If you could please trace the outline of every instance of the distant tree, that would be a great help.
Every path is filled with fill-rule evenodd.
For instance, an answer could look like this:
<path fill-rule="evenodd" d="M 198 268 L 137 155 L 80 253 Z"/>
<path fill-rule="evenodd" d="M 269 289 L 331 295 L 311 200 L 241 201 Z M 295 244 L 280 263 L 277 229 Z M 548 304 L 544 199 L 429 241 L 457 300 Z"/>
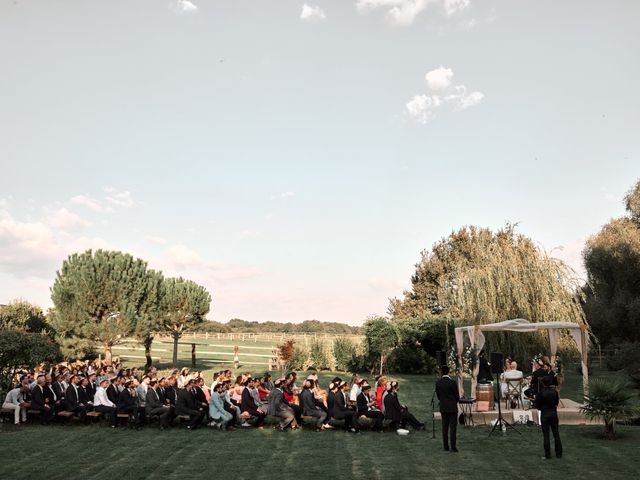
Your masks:
<path fill-rule="evenodd" d="M 89 250 L 83 253 L 70 255 L 63 263 L 62 267 L 57 273 L 52 290 L 52 299 L 55 306 L 54 329 L 60 334 L 96 342 L 103 346 L 106 364 L 112 363 L 112 346 L 136 332 L 136 326 L 150 317 L 157 314 L 162 283 L 162 274 L 148 269 L 146 262 L 121 252 L 99 250 L 95 252 Z"/>
<path fill-rule="evenodd" d="M 603 347 L 625 342 L 640 342 L 640 181 L 628 193 L 625 199 L 628 216 L 611 220 L 608 224 L 602 227 L 601 231 L 589 239 L 584 250 L 583 255 L 588 276 L 587 299 L 585 307 L 587 318 L 595 334 Z"/>
<path fill-rule="evenodd" d="M 392 299 L 389 310 L 394 318 L 418 318 L 428 316 L 457 321 L 462 324 L 484 324 L 515 318 L 524 318 L 534 322 L 555 321 L 559 320 L 580 323 L 585 321 L 581 301 L 583 297 L 580 283 L 571 269 L 559 260 L 550 257 L 536 246 L 532 240 L 516 233 L 513 224 L 495 232 L 479 227 L 465 227 L 436 243 L 430 252 L 424 250 L 412 278 L 412 288 L 404 293 L 404 299 Z M 527 357 L 547 344 L 540 334 L 512 335 L 494 333 L 487 337 L 487 348 Z"/>
<path fill-rule="evenodd" d="M 59 346 L 48 336 L 43 334 L 18 331 L 0 331 L 0 387 L 7 389 L 10 385 L 15 374 L 22 369 L 27 370 L 31 370 L 37 365 L 42 362 L 57 362 L 62 358 Z"/>
<path fill-rule="evenodd" d="M 26 332 L 34 332 L 39 333 L 44 331 L 48 327 L 44 313 L 40 307 L 31 304 L 23 300 L 15 300 L 6 305 L 0 307 L 0 330 L 14 330 Z"/>
<path fill-rule="evenodd" d="M 173 367 L 177 367 L 178 342 L 184 332 L 204 322 L 206 316 L 210 309 L 211 297 L 206 289 L 192 281 L 181 278 L 167 278 L 164 282 L 163 296 L 161 304 L 161 321 L 162 329 L 172 336 L 174 341 L 173 350 Z"/>
<path fill-rule="evenodd" d="M 379 366 L 380 375 L 382 373 L 386 358 L 397 345 L 399 340 L 396 326 L 387 319 L 383 317 L 370 317 L 365 322 L 363 328 L 365 339 L 365 344 L 367 352 L 370 358 L 376 357 L 380 359 Z"/>

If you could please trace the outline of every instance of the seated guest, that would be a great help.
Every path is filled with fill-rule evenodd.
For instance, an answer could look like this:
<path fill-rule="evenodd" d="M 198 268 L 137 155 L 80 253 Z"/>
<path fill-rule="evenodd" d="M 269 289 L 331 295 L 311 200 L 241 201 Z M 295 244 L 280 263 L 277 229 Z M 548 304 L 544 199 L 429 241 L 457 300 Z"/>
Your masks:
<path fill-rule="evenodd" d="M 274 388 L 273 382 L 271 380 L 271 373 L 266 372 L 262 379 L 258 388 L 258 392 L 262 401 L 266 401 L 268 399 L 270 391 Z"/>
<path fill-rule="evenodd" d="M 234 386 L 229 390 L 230 396 L 230 400 L 234 405 L 239 406 L 242 400 L 242 394 L 245 388 L 244 383 L 246 379 L 242 374 L 236 377 Z"/>
<path fill-rule="evenodd" d="M 319 407 L 314 396 L 312 389 L 314 386 L 313 380 L 307 379 L 304 384 L 302 392 L 300 394 L 300 402 L 303 409 L 303 414 L 309 416 L 316 417 L 316 424 L 315 431 L 319 432 L 322 430 L 327 419 L 327 414 L 323 409 Z"/>
<path fill-rule="evenodd" d="M 334 418 L 338 420 L 344 420 L 344 429 L 354 433 L 359 433 L 359 425 L 355 409 L 349 405 L 346 392 L 347 382 L 341 381 L 338 385 L 334 385 L 334 390 L 333 408 L 332 413 Z"/>
<path fill-rule="evenodd" d="M 201 423 L 206 413 L 203 407 L 199 406 L 193 391 L 192 391 L 195 385 L 195 380 L 189 380 L 186 384 L 185 388 L 178 390 L 176 408 L 176 414 L 189 416 L 190 420 L 190 425 L 187 426 L 188 429 L 193 430 L 197 428 Z"/>
<path fill-rule="evenodd" d="M 352 376 L 352 384 L 349 396 L 349 400 L 350 404 L 355 405 L 357 404 L 357 398 L 361 391 L 361 382 L 363 381 L 355 372 Z"/>
<path fill-rule="evenodd" d="M 407 423 L 417 430 L 424 429 L 424 424 L 418 421 L 409 411 L 405 405 L 400 404 L 397 393 L 400 387 L 397 381 L 391 382 L 389 391 L 384 401 L 385 403 L 385 417 L 391 420 L 391 425 L 393 429 L 402 428 L 406 428 Z"/>
<path fill-rule="evenodd" d="M 63 411 L 62 401 L 55 393 L 54 389 L 52 385 L 52 375 L 45 375 L 44 395 L 48 400 L 48 404 L 53 407 L 57 411 Z"/>
<path fill-rule="evenodd" d="M 109 385 L 108 379 L 103 377 L 100 381 L 95 393 L 93 403 L 93 410 L 102 414 L 106 414 L 109 416 L 112 428 L 116 428 L 117 424 L 117 419 L 116 406 L 109 398 L 107 394 L 107 388 Z"/>
<path fill-rule="evenodd" d="M 161 430 L 163 430 L 168 427 L 172 416 L 172 408 L 162 401 L 158 393 L 158 382 L 155 380 L 150 380 L 147 390 L 145 401 L 145 407 L 147 416 L 149 419 L 153 416 L 158 416 Z"/>
<path fill-rule="evenodd" d="M 362 382 L 361 391 L 357 398 L 357 413 L 359 416 L 363 415 L 373 420 L 374 424 L 372 430 L 375 432 L 382 432 L 383 428 L 384 415 L 377 407 L 377 401 L 375 398 L 371 399 L 371 386 L 366 382 Z"/>
<path fill-rule="evenodd" d="M 178 391 L 176 387 L 176 378 L 173 376 L 171 376 L 166 379 L 164 391 L 165 398 L 168 402 L 170 404 L 175 407 L 177 406 L 177 393 Z"/>
<path fill-rule="evenodd" d="M 65 377 L 61 372 L 54 377 L 54 380 L 51 385 L 54 392 L 59 402 L 60 408 L 64 408 L 64 400 L 66 388 L 62 383 Z"/>
<path fill-rule="evenodd" d="M 285 431 L 287 427 L 296 428 L 297 426 L 294 411 L 284 398 L 284 394 L 282 389 L 283 385 L 283 380 L 279 379 L 274 382 L 274 387 L 271 391 L 269 397 L 269 408 L 268 413 L 269 415 L 278 417 L 281 419 L 279 425 L 275 428 L 280 431 Z"/>
<path fill-rule="evenodd" d="M 93 398 L 94 394 L 90 386 L 89 378 L 85 377 L 81 377 L 81 381 L 78 389 L 80 401 L 82 403 L 86 406 L 88 412 L 93 409 Z"/>
<path fill-rule="evenodd" d="M 31 392 L 31 409 L 40 411 L 41 422 L 46 425 L 52 420 L 55 414 L 55 410 L 50 401 L 49 397 L 45 395 L 45 377 L 41 375 L 36 379 L 37 384 Z"/>
<path fill-rule="evenodd" d="M 245 382 L 244 389 L 242 393 L 241 402 L 240 404 L 242 413 L 246 412 L 257 418 L 256 422 L 256 426 L 261 428 L 263 426 L 266 413 L 260 409 L 256 403 L 251 391 L 255 384 L 255 380 L 249 377 Z"/>
<path fill-rule="evenodd" d="M 24 399 L 29 392 L 28 384 L 26 385 L 22 385 L 13 389 L 8 392 L 2 405 L 2 408 L 6 409 L 10 409 L 14 411 L 14 421 L 15 425 L 19 425 L 22 417 L 22 422 L 26 422 L 27 418 L 27 409 L 31 406 L 29 402 Z"/>
<path fill-rule="evenodd" d="M 87 378 L 88 378 L 87 391 L 89 398 L 90 401 L 93 402 L 93 398 L 95 394 L 97 386 L 96 380 L 96 376 L 95 371 L 94 373 L 90 373 Z"/>
<path fill-rule="evenodd" d="M 81 402 L 78 384 L 79 378 L 77 375 L 72 375 L 69 380 L 69 385 L 65 393 L 65 409 L 72 412 L 79 417 L 80 421 L 84 421 L 86 419 L 87 405 Z"/>
<path fill-rule="evenodd" d="M 376 381 L 376 385 L 375 396 L 377 404 L 378 410 L 384 413 L 383 396 L 386 391 L 387 381 L 387 377 L 381 375 L 381 376 L 377 377 Z"/>
<path fill-rule="evenodd" d="M 146 397 L 149 386 L 150 381 L 150 377 L 144 375 L 139 383 L 136 388 L 137 396 L 139 400 L 139 407 L 146 411 Z"/>
<path fill-rule="evenodd" d="M 138 399 L 136 390 L 134 380 L 127 380 L 124 385 L 124 390 L 120 394 L 118 398 L 117 409 L 118 413 L 124 413 L 129 415 L 129 422 L 132 427 L 135 426 L 136 430 L 140 428 L 140 413 Z"/>
<path fill-rule="evenodd" d="M 224 395 L 223 397 L 225 410 L 233 415 L 234 419 L 234 422 L 243 427 L 249 427 L 248 422 L 244 421 L 241 416 L 241 412 L 239 406 L 233 404 L 231 400 L 231 396 L 230 392 L 231 388 L 231 382 L 226 380 L 222 382 Z"/>
<path fill-rule="evenodd" d="M 111 378 L 109 386 L 106 391 L 108 398 L 113 404 L 117 406 L 118 401 L 120 393 L 119 384 L 120 386 L 120 377 L 115 376 Z"/>
<path fill-rule="evenodd" d="M 501 387 L 503 396 L 507 394 L 509 390 L 508 382 L 515 381 L 523 379 L 523 373 L 517 369 L 517 362 L 514 360 L 512 360 L 509 365 L 509 370 L 505 370 L 501 375 Z"/>
<path fill-rule="evenodd" d="M 205 403 L 208 405 L 210 398 L 210 389 L 206 386 L 204 377 L 200 376 L 197 380 L 196 384 L 199 389 L 203 392 L 204 396 Z"/>
<path fill-rule="evenodd" d="M 223 398 L 225 394 L 223 383 L 217 383 L 212 390 L 209 406 L 209 417 L 212 419 L 208 426 L 215 426 L 220 429 L 226 430 L 227 429 L 234 429 L 233 425 L 234 415 L 225 410 L 224 405 L 224 400 Z"/>
<path fill-rule="evenodd" d="M 299 404 L 299 400 L 297 396 L 300 390 L 296 385 L 297 372 L 290 372 L 286 377 L 282 385 L 283 396 L 285 400 L 293 410 L 296 420 L 297 425 L 302 425 L 302 408 Z"/>

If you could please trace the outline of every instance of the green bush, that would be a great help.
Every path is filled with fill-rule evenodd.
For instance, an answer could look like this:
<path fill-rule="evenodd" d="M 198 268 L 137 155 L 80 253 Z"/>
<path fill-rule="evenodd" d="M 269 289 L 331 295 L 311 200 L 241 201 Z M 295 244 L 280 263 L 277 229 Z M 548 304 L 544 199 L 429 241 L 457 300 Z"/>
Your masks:
<path fill-rule="evenodd" d="M 310 367 L 313 367 L 317 370 L 325 370 L 330 369 L 330 365 L 329 356 L 326 350 L 324 342 L 316 339 L 312 339 L 309 348 L 309 359 Z"/>
<path fill-rule="evenodd" d="M 612 440 L 616 438 L 615 426 L 618 421 L 627 420 L 638 414 L 638 407 L 634 406 L 631 401 L 634 395 L 626 382 L 616 378 L 608 378 L 606 379 L 595 379 L 590 382 L 589 389 L 589 394 L 584 397 L 584 406 L 579 409 L 590 419 L 602 420 L 605 425 L 605 434 L 607 438 Z"/>
<path fill-rule="evenodd" d="M 337 370 L 346 372 L 352 370 L 354 366 L 354 362 L 358 354 L 356 346 L 354 342 L 345 338 L 336 338 L 333 343 L 333 354 L 335 358 L 336 366 Z"/>
<path fill-rule="evenodd" d="M 640 385 L 640 343 L 629 342 L 618 345 L 615 349 L 612 355 L 607 358 L 607 369 L 616 371 L 624 370 L 635 385 Z"/>
<path fill-rule="evenodd" d="M 59 345 L 46 335 L 38 333 L 28 333 L 16 331 L 0 331 L 0 387 L 8 388 L 11 384 L 13 376 L 20 370 L 31 370 L 40 363 L 45 362 L 59 362 L 62 358 Z"/>
<path fill-rule="evenodd" d="M 390 370 L 399 373 L 406 373 L 427 374 L 435 372 L 437 367 L 435 359 L 427 354 L 427 352 L 418 346 L 411 344 L 403 344 L 393 350 L 389 357 L 387 365 Z"/>

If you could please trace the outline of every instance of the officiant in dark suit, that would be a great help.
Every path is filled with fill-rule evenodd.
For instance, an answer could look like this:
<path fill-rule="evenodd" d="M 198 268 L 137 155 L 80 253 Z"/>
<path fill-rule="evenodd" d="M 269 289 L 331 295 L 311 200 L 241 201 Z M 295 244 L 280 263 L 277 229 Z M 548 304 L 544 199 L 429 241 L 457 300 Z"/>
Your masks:
<path fill-rule="evenodd" d="M 452 452 L 458 452 L 456 445 L 457 424 L 459 393 L 457 383 L 449 377 L 450 370 L 448 366 L 441 366 L 442 376 L 436 383 L 436 394 L 439 400 L 442 423 L 442 428 L 443 446 L 445 451 L 450 451 L 449 445 Z M 450 433 L 450 444 L 449 441 L 449 431 Z"/>

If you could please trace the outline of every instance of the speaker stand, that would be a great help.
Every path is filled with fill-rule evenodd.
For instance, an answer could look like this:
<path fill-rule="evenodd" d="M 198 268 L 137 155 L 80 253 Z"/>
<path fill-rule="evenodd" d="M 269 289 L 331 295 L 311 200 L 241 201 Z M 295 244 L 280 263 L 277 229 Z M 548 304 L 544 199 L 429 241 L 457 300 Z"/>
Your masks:
<path fill-rule="evenodd" d="M 506 432 L 509 427 L 520 435 L 522 433 L 511 424 L 503 418 L 501 408 L 502 395 L 501 394 L 501 388 L 499 380 L 500 376 L 496 373 L 496 383 L 498 406 L 498 417 L 495 423 L 489 433 L 489 437 L 497 430 Z"/>

